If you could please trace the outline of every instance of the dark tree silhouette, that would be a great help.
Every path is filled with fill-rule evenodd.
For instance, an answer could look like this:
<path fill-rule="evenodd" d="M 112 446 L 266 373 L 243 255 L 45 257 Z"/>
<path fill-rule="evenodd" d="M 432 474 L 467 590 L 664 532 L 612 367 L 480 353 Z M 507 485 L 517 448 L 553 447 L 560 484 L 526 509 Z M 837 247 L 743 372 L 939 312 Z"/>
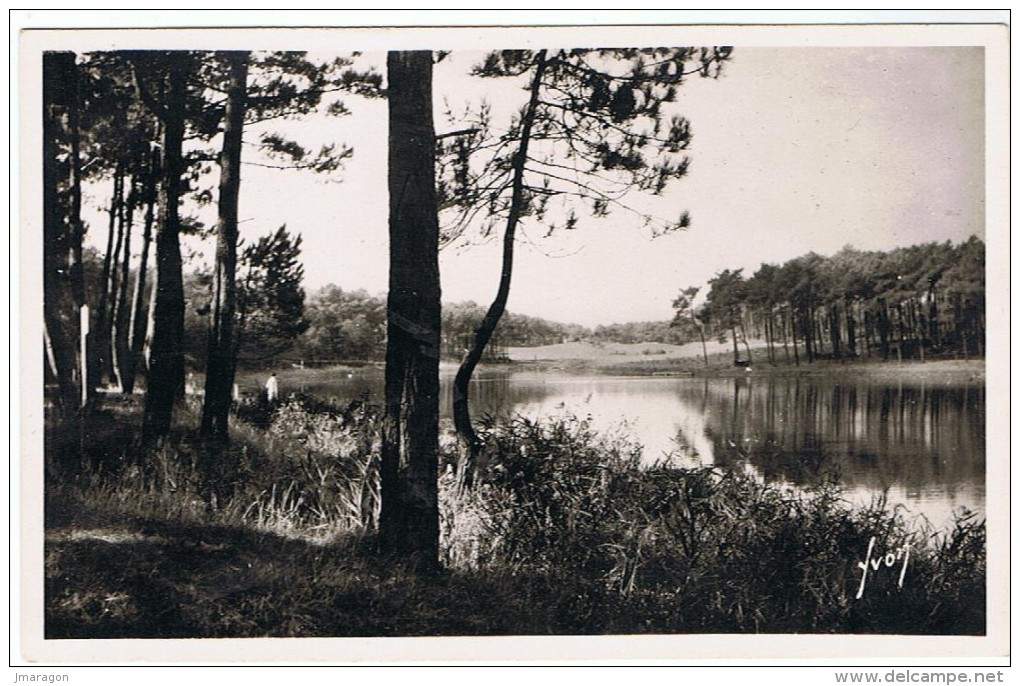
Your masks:
<path fill-rule="evenodd" d="M 372 97 L 380 95 L 380 76 L 373 72 L 363 73 L 350 68 L 351 61 L 342 57 L 326 63 L 313 63 L 301 52 L 246 53 L 217 53 L 213 62 L 223 64 L 226 99 L 223 116 L 224 141 L 219 157 L 220 173 L 216 260 L 210 316 L 205 395 L 201 434 L 223 441 L 227 439 L 231 394 L 239 350 L 239 328 L 235 318 L 239 294 L 236 281 L 238 240 L 237 217 L 243 136 L 246 123 L 262 123 L 270 120 L 302 116 L 318 108 L 326 94 L 337 91 L 353 92 Z M 263 132 L 258 147 L 271 158 L 286 160 L 283 164 L 256 164 L 287 169 L 306 169 L 321 173 L 334 172 L 353 153 L 351 147 L 326 144 L 314 153 L 292 140 L 278 134 Z M 326 111 L 338 116 L 347 112 L 341 101 L 333 101 Z M 278 303 L 280 313 L 303 303 L 303 291 L 298 303 Z M 262 352 L 268 357 L 282 349 L 274 346 Z M 279 324 L 287 317 L 283 315 L 275 320 Z M 297 322 L 303 323 L 298 312 Z"/>
<path fill-rule="evenodd" d="M 407 559 L 412 568 L 426 572 L 438 567 L 439 520 L 438 515 L 438 483 L 439 354 L 441 314 L 438 258 L 439 238 L 435 176 L 435 138 L 432 114 L 432 56 L 430 52 L 389 52 L 387 60 L 389 111 L 389 144 L 388 163 L 390 259 L 385 384 L 385 418 L 382 438 L 380 540 L 383 551 Z"/>
<path fill-rule="evenodd" d="M 143 441 L 149 443 L 164 437 L 169 433 L 176 398 L 183 393 L 184 377 L 183 345 L 184 313 L 183 278 L 179 235 L 181 228 L 179 204 L 183 189 L 182 178 L 185 168 L 182 150 L 186 124 L 187 77 L 194 69 L 192 53 L 180 52 L 135 53 L 130 56 L 138 96 L 161 122 L 162 136 L 161 141 L 160 180 L 158 186 L 158 217 L 156 237 L 156 277 L 151 316 L 153 323 L 148 365 L 148 375 L 142 433 Z"/>
<path fill-rule="evenodd" d="M 214 288 L 211 306 L 209 339 L 201 433 L 224 441 L 228 438 L 228 421 L 237 357 L 234 328 L 237 303 L 236 275 L 237 271 L 238 209 L 242 139 L 247 97 L 247 79 L 249 55 L 245 51 L 221 54 L 228 67 L 227 96 L 223 128 L 223 143 L 219 161 L 220 172 Z"/>
<path fill-rule="evenodd" d="M 86 303 L 83 267 L 79 146 L 79 78 L 75 54 L 70 52 L 48 52 L 43 55 L 43 189 L 44 193 L 43 248 L 44 321 L 47 358 L 58 385 L 58 405 L 66 421 L 76 421 L 81 403 L 81 366 L 78 353 L 80 335 L 80 308 Z"/>

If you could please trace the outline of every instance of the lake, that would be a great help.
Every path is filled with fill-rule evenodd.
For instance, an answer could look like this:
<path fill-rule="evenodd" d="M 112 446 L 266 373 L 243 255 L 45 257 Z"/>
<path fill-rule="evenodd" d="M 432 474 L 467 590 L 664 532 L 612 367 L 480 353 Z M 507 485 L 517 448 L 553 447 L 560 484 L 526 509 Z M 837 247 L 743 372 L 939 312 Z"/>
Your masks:
<path fill-rule="evenodd" d="M 576 376 L 551 372 L 510 372 L 484 370 L 472 384 L 473 415 L 516 413 L 533 418 L 571 413 L 591 417 L 595 427 L 606 431 L 624 428 L 642 444 L 647 464 L 672 456 L 680 465 L 712 465 L 749 471 L 772 483 L 807 487 L 824 475 L 836 475 L 852 501 L 865 502 L 884 492 L 892 504 L 900 505 L 940 526 L 949 520 L 954 509 L 962 506 L 985 513 L 985 386 L 925 381 L 895 382 L 816 378 L 687 378 Z M 381 400 L 381 372 L 374 370 L 322 380 L 308 391 L 342 397 L 365 392 Z M 443 374 L 443 413 L 450 414 L 452 374 Z"/>

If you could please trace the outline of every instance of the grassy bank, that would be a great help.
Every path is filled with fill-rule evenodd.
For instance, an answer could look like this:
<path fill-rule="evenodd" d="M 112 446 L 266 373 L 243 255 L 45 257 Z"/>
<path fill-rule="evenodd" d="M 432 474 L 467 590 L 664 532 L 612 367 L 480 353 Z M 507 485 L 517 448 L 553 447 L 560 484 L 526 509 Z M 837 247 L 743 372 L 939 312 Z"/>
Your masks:
<path fill-rule="evenodd" d="M 985 365 L 983 360 L 975 360 L 883 361 L 879 359 L 864 359 L 852 361 L 818 360 L 811 363 L 803 362 L 799 365 L 781 361 L 774 363 L 763 360 L 756 362 L 749 369 L 733 366 L 732 355 L 709 356 L 708 366 L 701 359 L 661 360 L 646 360 L 615 364 L 597 364 L 588 366 L 588 370 L 601 374 L 627 376 L 672 375 L 702 377 L 755 377 L 868 379 L 872 381 L 897 382 L 925 381 L 952 384 L 983 384 L 985 380 Z"/>
<path fill-rule="evenodd" d="M 951 384 L 984 384 L 986 364 L 983 359 L 971 359 L 883 360 L 878 356 L 839 360 L 819 359 L 812 362 L 787 360 L 779 348 L 774 361 L 769 361 L 761 343 L 752 342 L 752 364 L 749 368 L 734 366 L 732 349 L 724 344 L 712 343 L 706 364 L 699 343 L 680 346 L 653 343 L 637 344 L 611 344 L 571 343 L 529 348 L 510 348 L 511 363 L 482 363 L 481 369 L 502 372 L 524 371 L 584 375 L 708 377 L 713 378 L 753 377 L 810 378 L 814 377 L 866 379 L 881 382 L 931 382 Z M 274 368 L 284 389 L 328 398 L 334 391 L 336 378 L 350 378 L 348 394 L 355 395 L 377 393 L 383 373 L 383 363 L 366 361 L 362 363 L 320 368 Z M 247 370 L 238 372 L 238 387 L 243 396 L 250 399 L 257 397 L 269 374 L 268 370 Z M 440 372 L 452 376 L 459 366 L 455 360 L 443 360 Z M 201 387 L 202 375 L 196 375 L 196 387 Z"/>
<path fill-rule="evenodd" d="M 711 469 L 639 468 L 640 450 L 626 438 L 598 436 L 582 418 L 537 424 L 520 418 L 488 426 L 481 486 L 466 494 L 458 491 L 449 473 L 440 480 L 444 572 L 420 579 L 374 551 L 373 534 L 378 511 L 378 410 L 362 403 L 337 406 L 300 398 L 270 410 L 245 409 L 227 449 L 204 445 L 193 439 L 194 414 L 182 411 L 174 437 L 162 448 L 144 454 L 133 441 L 138 401 L 113 396 L 97 416 L 84 452 L 54 427 L 47 434 L 46 551 L 46 631 L 49 638 L 88 637 L 338 636 L 760 632 L 979 634 L 984 632 L 985 531 L 983 522 L 964 516 L 945 532 L 919 527 L 878 503 L 864 509 L 847 506 L 833 483 L 804 494 L 774 488 L 744 475 Z M 873 560 L 907 545 L 910 551 L 900 587 L 900 566 L 872 569 L 859 600 L 860 568 L 873 539 Z M 449 438 L 443 446 L 445 464 L 453 459 Z"/>
<path fill-rule="evenodd" d="M 708 343 L 708 357 L 706 362 L 699 342 L 680 346 L 654 343 L 620 344 L 568 343 L 532 348 L 510 348 L 511 369 L 529 369 L 581 374 L 600 374 L 626 376 L 675 376 L 718 377 L 753 376 L 810 377 L 814 376 L 841 377 L 864 377 L 875 380 L 935 380 L 948 383 L 985 383 L 985 366 L 983 359 L 968 360 L 931 358 L 923 362 L 916 360 L 883 360 L 879 357 L 864 357 L 849 359 L 817 359 L 810 363 L 802 354 L 799 364 L 793 357 L 787 358 L 782 348 L 777 348 L 774 360 L 768 360 L 766 349 L 761 341 L 750 341 L 752 363 L 750 369 L 734 366 L 732 347 L 714 341 Z M 741 358 L 747 358 L 743 345 L 740 352 Z"/>

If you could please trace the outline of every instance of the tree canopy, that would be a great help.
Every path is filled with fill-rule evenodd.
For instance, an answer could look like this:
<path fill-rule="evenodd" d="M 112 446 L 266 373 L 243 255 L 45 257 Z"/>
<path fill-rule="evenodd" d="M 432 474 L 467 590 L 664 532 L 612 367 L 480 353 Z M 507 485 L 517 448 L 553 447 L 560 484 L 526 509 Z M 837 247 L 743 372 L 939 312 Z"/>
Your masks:
<path fill-rule="evenodd" d="M 778 265 L 764 264 L 748 279 L 741 270 L 724 270 L 710 281 L 706 300 L 695 312 L 717 337 L 734 336 L 739 329 L 766 341 L 769 356 L 775 360 L 777 344 L 782 343 L 788 356 L 792 344 L 795 358 L 799 362 L 798 342 L 809 362 L 820 357 L 842 359 L 870 355 L 923 358 L 927 355 L 982 355 L 985 326 L 984 243 L 975 236 L 961 243 L 929 243 L 881 251 L 862 251 L 849 246 L 828 258 L 811 252 Z M 680 297 L 674 304 L 678 318 L 689 317 L 690 301 Z"/>

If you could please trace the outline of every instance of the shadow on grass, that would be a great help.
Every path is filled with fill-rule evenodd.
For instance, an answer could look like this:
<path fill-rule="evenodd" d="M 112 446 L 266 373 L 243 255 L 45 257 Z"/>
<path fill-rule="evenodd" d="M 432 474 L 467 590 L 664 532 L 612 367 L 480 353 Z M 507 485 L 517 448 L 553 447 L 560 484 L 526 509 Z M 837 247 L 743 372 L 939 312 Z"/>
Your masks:
<path fill-rule="evenodd" d="M 356 636 L 474 635 L 542 632 L 543 619 L 532 616 L 532 608 L 520 606 L 496 587 L 475 577 L 443 573 L 424 580 L 404 571 L 401 565 L 374 555 L 371 540 L 355 538 L 329 545 L 317 545 L 272 534 L 231 527 L 183 526 L 157 521 L 102 521 L 91 515 L 88 526 L 68 526 L 49 531 L 46 542 L 46 638 L 331 637 Z"/>

